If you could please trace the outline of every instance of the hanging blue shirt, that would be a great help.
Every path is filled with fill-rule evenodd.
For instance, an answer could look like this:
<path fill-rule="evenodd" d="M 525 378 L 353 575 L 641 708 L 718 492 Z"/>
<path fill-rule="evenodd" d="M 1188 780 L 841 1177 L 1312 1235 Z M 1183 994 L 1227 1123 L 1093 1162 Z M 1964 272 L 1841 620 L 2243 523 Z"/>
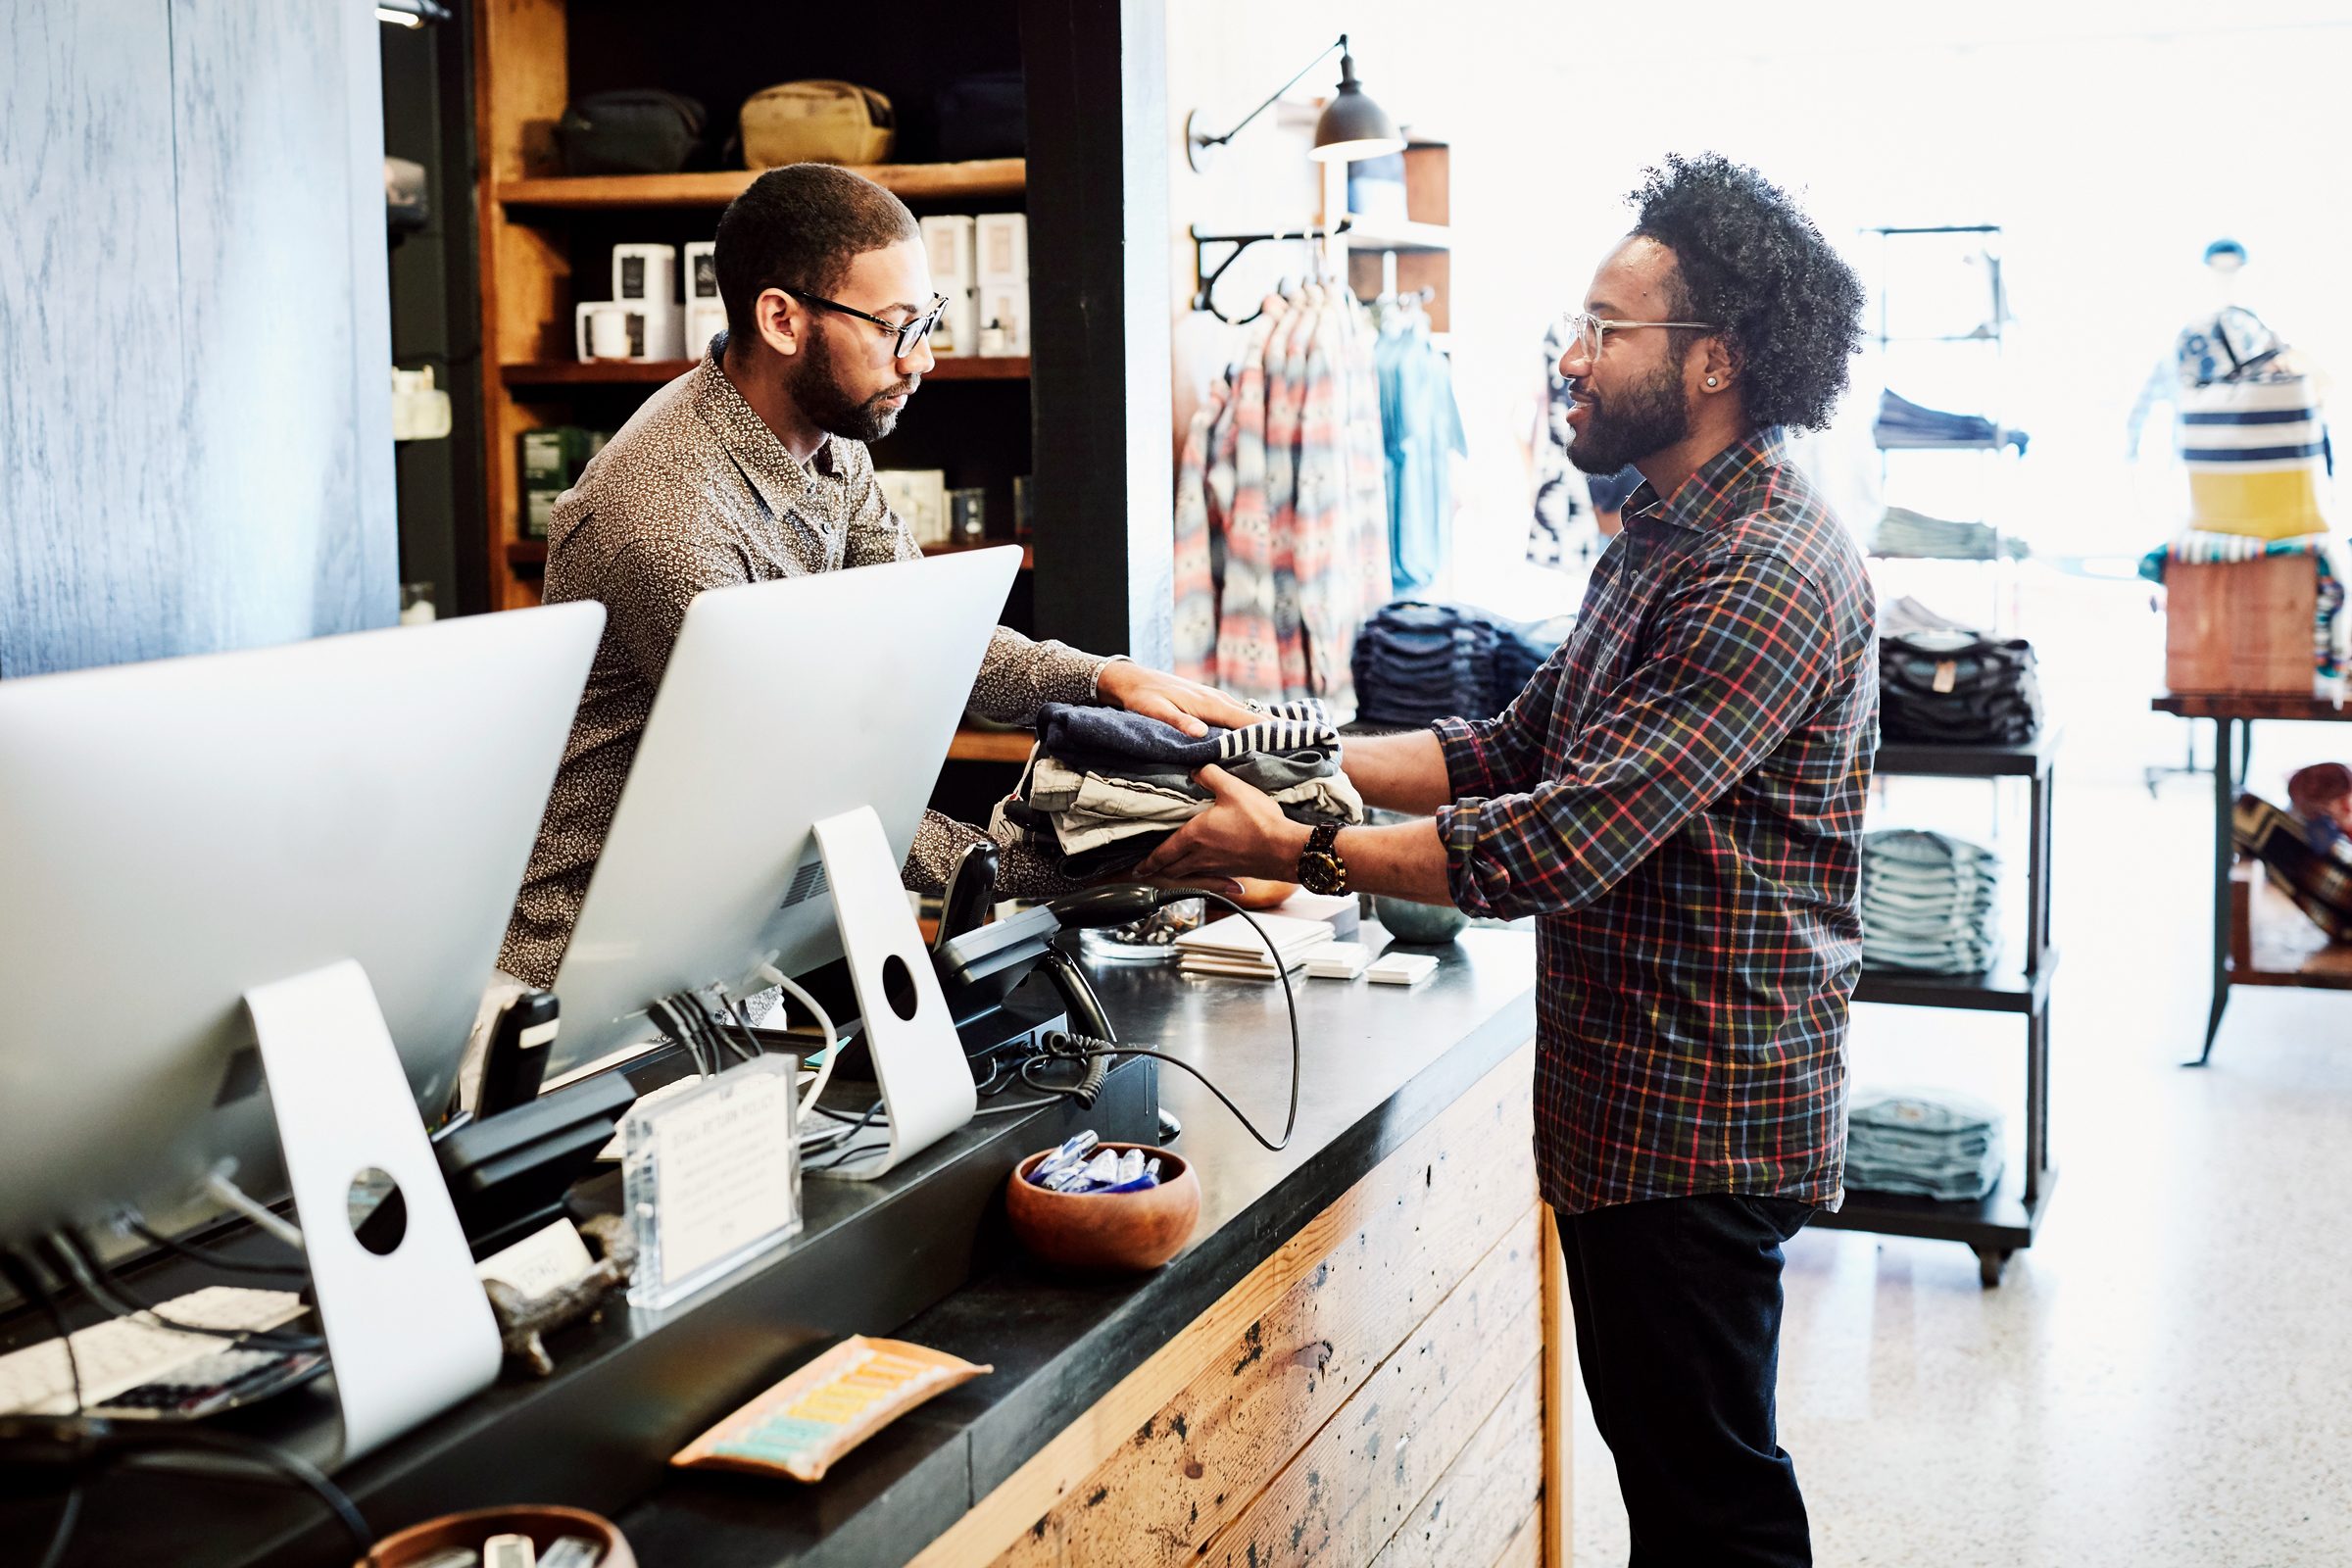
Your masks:
<path fill-rule="evenodd" d="M 1430 340 L 1425 326 L 1415 326 L 1383 333 L 1375 350 L 1387 466 L 1392 572 L 1396 597 L 1412 597 L 1426 591 L 1444 569 L 1450 546 L 1452 454 L 1466 454 L 1465 436 L 1451 383 L 1449 361 Z"/>

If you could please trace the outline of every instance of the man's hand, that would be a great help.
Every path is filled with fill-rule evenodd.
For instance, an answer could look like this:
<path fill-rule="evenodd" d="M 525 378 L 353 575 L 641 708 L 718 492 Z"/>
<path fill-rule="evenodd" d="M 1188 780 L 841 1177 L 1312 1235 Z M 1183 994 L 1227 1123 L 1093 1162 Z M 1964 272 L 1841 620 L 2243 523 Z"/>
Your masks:
<path fill-rule="evenodd" d="M 1196 739 L 1206 734 L 1209 723 L 1234 729 L 1254 723 L 1264 715 L 1212 687 L 1151 668 L 1133 661 L 1119 660 L 1103 665 L 1097 679 L 1097 694 L 1107 703 L 1161 721 Z"/>
<path fill-rule="evenodd" d="M 1307 825 L 1292 822 L 1268 796 L 1212 764 L 1200 769 L 1195 779 L 1212 794 L 1215 803 L 1184 825 L 1133 870 L 1133 877 L 1148 880 L 1197 881 L 1205 877 L 1244 876 L 1292 881 L 1311 832 Z"/>

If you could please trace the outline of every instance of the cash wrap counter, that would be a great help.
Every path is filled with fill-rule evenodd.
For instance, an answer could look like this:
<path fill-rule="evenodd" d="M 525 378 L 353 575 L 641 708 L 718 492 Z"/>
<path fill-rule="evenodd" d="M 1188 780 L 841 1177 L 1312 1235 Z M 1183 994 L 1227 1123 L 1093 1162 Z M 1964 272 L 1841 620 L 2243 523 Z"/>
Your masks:
<path fill-rule="evenodd" d="M 1569 1358 L 1556 1249 L 1538 1200 L 1531 1150 L 1534 940 L 1522 932 L 1475 930 L 1445 950 L 1435 979 L 1416 989 L 1297 980 L 1304 1056 L 1297 1133 L 1283 1153 L 1266 1152 L 1190 1075 L 1152 1063 L 1122 1063 L 1096 1113 L 1059 1109 L 983 1120 L 883 1183 L 807 1185 L 808 1231 L 788 1249 L 659 1317 L 610 1301 L 602 1319 L 550 1338 L 557 1375 L 501 1385 L 337 1475 L 380 1533 L 446 1511 L 512 1502 L 569 1502 L 614 1518 L 645 1568 L 1326 1561 L 1355 1565 L 1564 1563 Z M 1203 1189 L 1200 1222 L 1186 1250 L 1154 1274 L 1088 1282 L 1054 1276 L 1022 1256 L 1004 1232 L 1000 1192 L 1013 1162 L 1140 1095 L 1151 1066 Z M 894 1334 L 996 1368 L 908 1414 L 846 1457 L 818 1485 L 665 1467 L 669 1453 L 845 1332 Z M 350 1545 L 307 1495 L 270 1487 L 122 1473 L 95 1483 L 70 1563 L 346 1563 Z M 1291 1066 L 1280 987 L 1111 965 L 1092 975 L 1126 1043 L 1154 1045 L 1202 1068 L 1269 1133 L 1280 1128 Z M 871 1289 L 867 1260 L 912 1248 L 957 1287 L 917 1310 Z M 314 1452 L 332 1439 L 323 1394 L 306 1391 L 249 1414 L 256 1431 Z M 54 1503 L 0 1508 L 0 1527 L 18 1541 L 43 1541 Z"/>

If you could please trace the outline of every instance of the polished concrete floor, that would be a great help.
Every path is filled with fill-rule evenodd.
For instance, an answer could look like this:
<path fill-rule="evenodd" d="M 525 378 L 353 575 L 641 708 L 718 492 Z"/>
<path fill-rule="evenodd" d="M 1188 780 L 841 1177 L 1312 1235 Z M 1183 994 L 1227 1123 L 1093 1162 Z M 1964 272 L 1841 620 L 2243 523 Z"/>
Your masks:
<path fill-rule="evenodd" d="M 2201 1039 L 2206 1004 L 2212 806 L 2210 777 L 2168 782 L 2154 800 L 2135 777 L 2142 760 L 2180 760 L 2180 726 L 2145 718 L 2146 663 L 2105 648 L 2096 664 L 2080 661 L 2057 818 L 2059 967 L 2053 1001 L 2053 1154 L 2062 1174 L 2040 1238 L 1988 1292 L 1965 1247 L 1842 1233 L 1804 1233 L 1789 1247 L 1780 1399 L 1782 1431 L 1807 1497 L 1822 1565 L 2106 1565 L 2258 1568 L 2352 1563 L 2352 993 L 2236 991 L 2210 1068 L 2183 1070 Z M 2023 1025 L 2010 1020 L 1866 1006 L 1854 1018 L 1856 1082 L 1950 1084 L 2022 1104 Z M 1576 1561 L 1587 1568 L 1626 1561 L 1626 1527 L 1609 1459 L 1580 1402 L 1575 1505 Z M 1992 837 L 1984 786 L 1895 785 L 1873 818 Z M 2260 728 L 2250 783 L 2272 794 L 2286 767 L 2329 755 L 2352 758 L 2352 725 Z"/>

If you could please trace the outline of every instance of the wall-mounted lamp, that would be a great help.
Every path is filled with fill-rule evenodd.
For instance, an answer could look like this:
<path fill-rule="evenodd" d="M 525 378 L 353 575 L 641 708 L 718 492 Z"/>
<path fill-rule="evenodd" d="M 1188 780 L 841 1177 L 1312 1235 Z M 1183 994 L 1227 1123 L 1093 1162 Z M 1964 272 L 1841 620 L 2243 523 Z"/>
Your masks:
<path fill-rule="evenodd" d="M 1195 172 L 1202 172 L 1213 149 L 1228 144 L 1235 135 L 1337 49 L 1341 54 L 1341 76 L 1336 93 L 1318 118 L 1310 157 L 1319 162 L 1353 162 L 1401 152 L 1406 145 L 1389 115 L 1363 91 L 1356 76 L 1347 35 L 1343 34 L 1233 127 L 1219 136 L 1202 133 L 1195 129 L 1200 111 L 1189 111 L 1185 125 L 1187 161 Z"/>

